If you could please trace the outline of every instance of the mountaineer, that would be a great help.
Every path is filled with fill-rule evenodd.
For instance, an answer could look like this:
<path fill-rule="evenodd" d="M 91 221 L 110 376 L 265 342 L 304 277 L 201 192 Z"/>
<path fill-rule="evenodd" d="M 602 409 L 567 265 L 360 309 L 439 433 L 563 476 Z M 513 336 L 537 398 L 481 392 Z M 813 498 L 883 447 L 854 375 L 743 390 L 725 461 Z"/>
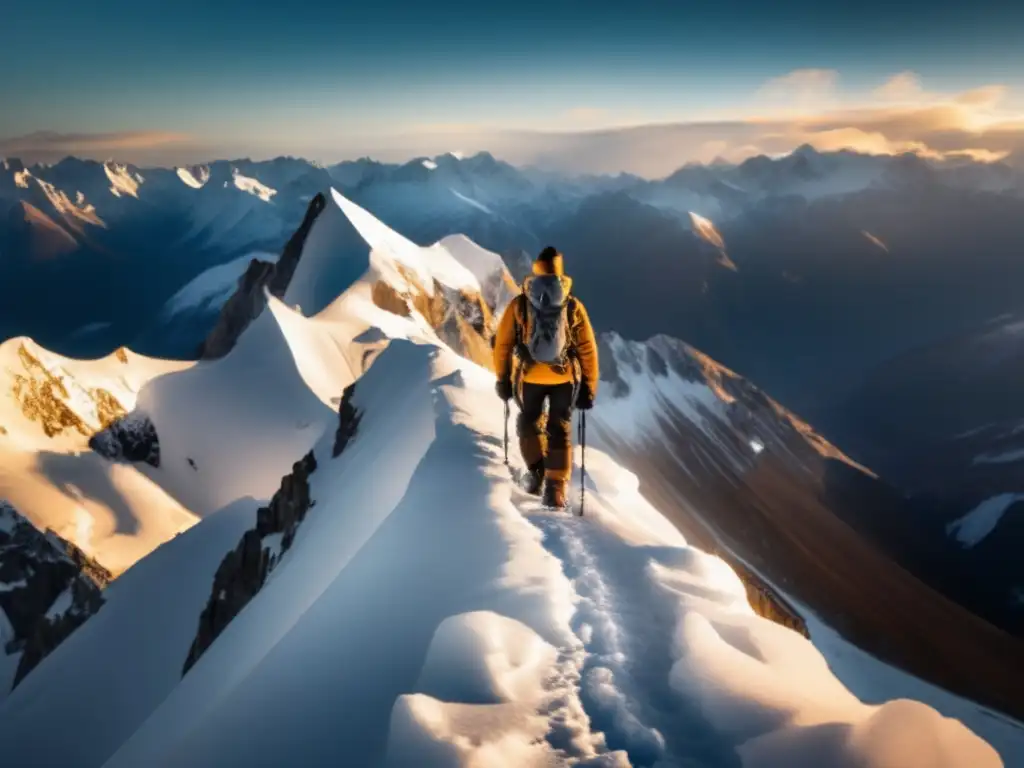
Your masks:
<path fill-rule="evenodd" d="M 550 245 L 540 253 L 533 265 L 533 273 L 524 280 L 521 293 L 505 309 L 495 335 L 493 355 L 497 395 L 506 402 L 514 397 L 520 409 L 516 424 L 520 448 L 527 470 L 523 485 L 528 493 L 539 495 L 543 485 L 543 502 L 546 507 L 565 508 L 572 461 L 571 426 L 574 407 L 586 411 L 593 407 L 599 379 L 598 355 L 594 332 L 582 302 L 571 294 L 572 280 L 564 272 L 563 255 Z"/>

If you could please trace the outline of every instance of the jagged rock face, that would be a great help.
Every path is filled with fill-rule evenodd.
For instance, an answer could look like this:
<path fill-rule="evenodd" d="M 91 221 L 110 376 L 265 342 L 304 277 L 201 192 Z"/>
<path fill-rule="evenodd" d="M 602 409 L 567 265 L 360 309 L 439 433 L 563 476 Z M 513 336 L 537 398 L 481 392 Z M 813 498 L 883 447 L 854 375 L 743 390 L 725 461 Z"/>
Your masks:
<path fill-rule="evenodd" d="M 6 639 L 2 652 L 9 654 L 21 653 L 14 681 L 15 686 L 44 658 L 103 605 L 102 589 L 112 580 L 112 574 L 70 543 L 51 532 L 42 533 L 36 529 L 10 505 L 0 499 L 0 605 L 13 631 L 13 636 Z"/>
<path fill-rule="evenodd" d="M 264 287 L 272 295 L 279 298 L 283 296 L 289 285 L 301 256 L 306 239 L 316 219 L 325 208 L 326 200 L 323 194 L 319 193 L 311 200 L 302 223 L 284 247 L 281 257 L 276 264 L 253 259 L 239 282 L 239 287 L 223 307 L 216 325 L 197 352 L 200 359 L 216 359 L 224 356 L 233 348 L 241 334 L 262 311 L 266 305 Z"/>
<path fill-rule="evenodd" d="M 108 425 L 106 429 L 92 436 L 89 441 L 90 448 L 101 456 L 114 461 L 143 462 L 155 467 L 160 467 L 160 445 L 155 426 L 147 415 L 135 412 L 117 419 Z"/>
<path fill-rule="evenodd" d="M 450 288 L 435 280 L 432 292 L 428 292 L 409 271 L 397 267 L 408 287 L 402 292 L 383 280 L 376 281 L 371 288 L 371 298 L 378 307 L 403 317 L 410 317 L 413 311 L 419 313 L 444 342 L 458 354 L 488 368 L 493 368 L 491 344 L 496 328 L 495 310 L 504 308 L 504 304 L 489 304 L 483 294 Z M 494 300 L 507 302 L 511 296 L 508 288 L 507 271 L 495 275 L 495 285 L 490 292 Z"/>
<path fill-rule="evenodd" d="M 199 619 L 199 628 L 184 664 L 183 674 L 187 673 L 233 619 L 263 587 L 269 574 L 293 541 L 295 532 L 313 503 L 309 495 L 309 478 L 317 466 L 315 456 L 311 452 L 293 466 L 293 472 L 283 478 L 280 488 L 273 496 L 269 505 L 258 510 L 256 526 L 245 533 L 236 548 L 227 554 L 215 573 L 211 596 Z M 277 541 L 267 541 L 276 535 Z"/>
<path fill-rule="evenodd" d="M 315 502 L 310 496 L 309 478 L 317 470 L 317 462 L 312 450 L 293 466 L 292 472 L 283 478 L 281 485 L 268 505 L 259 509 L 255 526 L 244 534 L 235 549 L 226 555 L 216 572 L 210 598 L 199 618 L 199 627 L 184 664 L 182 675 L 186 674 L 230 623 L 264 586 L 268 577 L 291 546 L 297 531 Z M 339 410 L 339 425 L 331 457 L 340 455 L 356 434 L 361 415 L 351 402 L 355 385 L 350 385 L 343 394 Z"/>
<path fill-rule="evenodd" d="M 763 617 L 797 632 L 805 637 L 810 638 L 810 634 L 805 622 L 796 609 L 782 595 L 763 579 L 725 552 L 716 552 L 719 556 L 726 560 L 739 577 L 744 585 L 748 601 L 755 613 Z"/>
<path fill-rule="evenodd" d="M 361 418 L 361 413 L 352 405 L 351 400 L 355 390 L 355 384 L 350 384 L 344 391 L 339 408 L 339 423 L 332 452 L 332 457 L 337 458 L 355 435 Z"/>
<path fill-rule="evenodd" d="M 60 369 L 50 370 L 22 344 L 18 349 L 18 356 L 25 372 L 12 374 L 12 394 L 26 419 L 37 422 L 48 437 L 53 437 L 69 432 L 75 432 L 84 437 L 88 437 L 107 427 L 115 420 L 125 415 L 126 409 L 110 392 L 101 388 L 83 388 L 68 374 Z M 87 405 L 89 413 L 83 413 L 82 405 Z"/>

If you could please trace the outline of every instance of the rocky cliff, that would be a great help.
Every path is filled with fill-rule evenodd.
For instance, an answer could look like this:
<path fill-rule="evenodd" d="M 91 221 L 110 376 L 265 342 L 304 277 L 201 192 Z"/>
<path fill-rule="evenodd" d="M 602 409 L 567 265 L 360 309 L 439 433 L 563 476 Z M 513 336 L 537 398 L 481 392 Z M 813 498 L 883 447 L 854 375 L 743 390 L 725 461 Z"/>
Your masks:
<path fill-rule="evenodd" d="M 109 390 L 84 386 L 60 366 L 48 365 L 30 351 L 24 342 L 17 347 L 17 357 L 22 369 L 11 371 L 11 393 L 25 419 L 38 423 L 45 434 L 51 438 L 67 433 L 76 433 L 83 437 L 90 437 L 126 414 L 126 409 Z M 126 361 L 123 350 L 117 350 L 117 360 Z"/>
<path fill-rule="evenodd" d="M 264 289 L 277 298 L 283 297 L 300 259 L 306 239 L 315 221 L 326 205 L 326 198 L 319 192 L 311 200 L 301 225 L 287 242 L 276 264 L 253 259 L 239 282 L 238 288 L 223 307 L 215 327 L 201 345 L 197 353 L 200 359 L 216 359 L 224 356 L 233 348 L 241 334 L 263 310 L 266 304 Z"/>
<path fill-rule="evenodd" d="M 15 686 L 43 659 L 103 605 L 102 590 L 112 578 L 110 573 L 72 544 L 51 532 L 42 533 L 35 528 L 8 503 L 0 500 L 0 607 L 10 628 L 9 636 L 5 636 L 2 653 L 20 655 L 14 682 Z"/>
<path fill-rule="evenodd" d="M 134 412 L 113 420 L 104 430 L 90 437 L 89 445 L 92 450 L 104 457 L 114 461 L 143 462 L 155 467 L 160 467 L 160 445 L 155 426 L 147 415 Z"/>
<path fill-rule="evenodd" d="M 183 666 L 182 675 L 186 674 L 230 623 L 264 586 L 269 576 L 289 549 L 300 526 L 315 503 L 310 494 L 310 477 L 319 467 L 312 451 L 293 465 L 292 472 L 283 478 L 280 486 L 268 505 L 257 510 L 256 525 L 245 532 L 236 547 L 225 556 L 215 574 L 210 596 L 199 618 L 198 629 Z M 331 458 L 338 457 L 355 436 L 361 415 L 351 404 L 354 384 L 344 391 L 339 409 L 339 423 Z"/>

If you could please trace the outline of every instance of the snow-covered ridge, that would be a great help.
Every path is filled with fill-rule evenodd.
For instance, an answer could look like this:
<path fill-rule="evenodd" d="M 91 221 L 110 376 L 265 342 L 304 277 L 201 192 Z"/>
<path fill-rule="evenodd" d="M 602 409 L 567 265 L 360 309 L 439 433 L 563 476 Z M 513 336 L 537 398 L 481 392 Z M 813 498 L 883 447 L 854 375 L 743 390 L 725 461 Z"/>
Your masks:
<path fill-rule="evenodd" d="M 50 352 L 26 338 L 16 338 L 0 344 L 0 386 L 5 395 L 5 406 L 0 411 L 0 419 L 9 434 L 21 437 L 30 442 L 59 440 L 68 443 L 83 442 L 134 407 L 140 387 L 160 372 L 181 368 L 182 364 L 146 359 L 123 348 L 100 360 L 88 361 L 73 360 Z"/>
<path fill-rule="evenodd" d="M 726 367 L 682 341 L 664 336 L 656 336 L 644 342 L 629 341 L 612 332 L 601 337 L 602 380 L 614 401 L 597 411 L 599 422 L 619 439 L 636 442 L 655 439 L 666 430 L 665 405 L 677 410 L 730 453 L 734 451 L 721 442 L 723 432 L 735 432 L 738 421 L 735 415 L 738 409 L 751 414 L 742 420 L 746 425 L 740 440 L 756 455 L 768 447 L 790 450 L 794 439 L 824 457 L 839 460 L 873 477 L 870 470 L 858 464 L 814 431 L 812 427 Z M 737 455 L 737 462 L 743 463 L 747 457 Z"/>
<path fill-rule="evenodd" d="M 112 162 L 108 162 L 103 165 L 105 173 L 111 184 L 110 191 L 116 197 L 128 196 L 138 198 L 138 188 L 145 180 L 138 172 L 133 173 L 126 165 L 116 164 Z"/>
<path fill-rule="evenodd" d="M 160 312 L 166 321 L 184 312 L 217 311 L 236 289 L 237 282 L 254 258 L 269 263 L 275 263 L 280 254 L 262 252 L 252 252 L 226 263 L 215 266 L 201 273 L 171 297 Z"/>
<path fill-rule="evenodd" d="M 1005 493 L 994 496 L 983 501 L 961 518 L 948 524 L 946 529 L 948 534 L 955 537 L 964 547 L 972 547 L 978 544 L 993 532 L 1006 511 L 1015 504 L 1024 500 L 1024 493 Z"/>
<path fill-rule="evenodd" d="M 140 393 L 156 378 L 189 367 L 187 363 L 153 360 L 122 349 L 100 360 L 74 360 L 51 353 L 25 338 L 15 338 L 0 345 L 0 498 L 6 498 L 37 527 L 51 529 L 117 574 L 161 543 L 192 524 L 198 519 L 135 466 L 110 463 L 91 449 L 92 441 L 107 434 L 120 436 L 137 406 Z M 114 457 L 112 447 L 105 455 Z"/>
<path fill-rule="evenodd" d="M 270 202 L 271 198 L 278 193 L 276 190 L 269 187 L 258 180 L 244 175 L 237 169 L 233 169 L 232 176 L 232 183 L 238 189 L 253 195 L 257 197 L 264 202 Z"/>
<path fill-rule="evenodd" d="M 188 186 L 195 189 L 200 189 L 209 181 L 210 175 L 210 169 L 206 166 L 198 166 L 200 167 L 189 169 L 190 168 L 179 167 L 175 169 L 177 175 L 182 182 Z"/>
<path fill-rule="evenodd" d="M 99 217 L 93 204 L 86 201 L 83 193 L 76 190 L 74 202 L 69 196 L 67 192 L 58 188 L 49 182 L 35 176 L 30 176 L 29 179 L 36 182 L 55 212 L 64 217 L 65 221 L 77 228 L 84 224 L 106 228 L 106 223 Z"/>
<path fill-rule="evenodd" d="M 721 560 L 693 547 L 640 493 L 637 479 L 600 450 L 587 452 L 587 517 L 544 512 L 514 484 L 502 459 L 503 413 L 493 394 L 493 374 L 454 353 L 412 301 L 406 315 L 386 310 L 371 299 L 378 280 L 408 281 L 403 272 L 438 286 L 480 290 L 473 268 L 452 249 L 419 249 L 335 193 L 310 233 L 307 248 L 289 292 L 315 280 L 340 214 L 368 241 L 367 273 L 320 313 L 308 318 L 273 297 L 225 358 L 167 374 L 140 394 L 136 407 L 152 417 L 166 450 L 157 476 L 178 494 L 194 493 L 193 510 L 216 511 L 142 561 L 118 580 L 103 609 L 36 669 L 0 708 L 0 738 L 6 757 L 23 766 L 257 765 L 358 766 L 722 765 L 741 759 L 748 765 L 997 766 L 995 751 L 963 725 L 916 701 L 864 705 L 838 681 L 817 649 L 801 636 L 753 614 L 737 575 Z M 287 550 L 261 538 L 260 546 L 283 554 L 262 586 L 183 676 L 179 677 L 203 614 L 238 546 L 258 530 L 257 501 L 285 491 L 290 467 L 311 449 L 318 469 L 307 474 L 309 505 Z M 359 426 L 341 452 L 336 450 L 342 394 L 353 383 Z M 623 375 L 653 363 L 635 352 L 614 358 Z M 699 404 L 710 411 L 724 401 L 705 381 Z M 733 398 L 727 377 L 707 377 Z M 672 371 L 668 343 L 657 357 Z M 64 724 L 60 738 L 52 737 L 54 719 Z"/>
<path fill-rule="evenodd" d="M 421 248 L 385 225 L 362 208 L 341 195 L 335 190 L 331 190 L 335 202 L 371 248 L 370 257 L 371 266 L 384 278 L 396 282 L 402 282 L 402 276 L 396 271 L 396 266 L 409 271 L 415 276 L 428 295 L 433 295 L 435 280 L 451 288 L 480 291 L 480 284 L 476 276 L 442 246 L 429 257 L 423 257 Z"/>

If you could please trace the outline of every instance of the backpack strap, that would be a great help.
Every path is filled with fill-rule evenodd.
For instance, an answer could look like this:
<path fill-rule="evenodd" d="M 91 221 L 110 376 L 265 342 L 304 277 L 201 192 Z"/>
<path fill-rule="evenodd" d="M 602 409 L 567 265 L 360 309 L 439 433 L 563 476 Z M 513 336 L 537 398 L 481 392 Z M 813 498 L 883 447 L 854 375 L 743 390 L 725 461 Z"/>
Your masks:
<path fill-rule="evenodd" d="M 568 329 L 568 343 L 567 356 L 572 359 L 578 358 L 576 330 L 578 315 L 578 303 L 576 297 L 570 294 L 566 304 L 566 311 L 569 328 Z"/>
<path fill-rule="evenodd" d="M 513 354 L 518 357 L 523 365 L 530 364 L 532 365 L 533 361 L 524 337 L 525 333 L 525 326 L 527 315 L 527 298 L 524 290 L 513 300 L 518 302 L 517 311 L 515 317 L 516 321 L 514 325 L 515 329 L 515 343 L 513 347 Z"/>
<path fill-rule="evenodd" d="M 524 325 L 526 321 L 526 307 L 527 299 L 524 290 L 513 301 L 518 302 L 518 306 L 513 308 L 515 323 L 514 321 L 515 341 L 512 353 L 520 362 L 519 366 L 513 366 L 514 373 L 513 378 L 513 390 L 518 404 L 522 407 L 522 386 L 526 371 L 535 363 L 524 340 Z"/>

